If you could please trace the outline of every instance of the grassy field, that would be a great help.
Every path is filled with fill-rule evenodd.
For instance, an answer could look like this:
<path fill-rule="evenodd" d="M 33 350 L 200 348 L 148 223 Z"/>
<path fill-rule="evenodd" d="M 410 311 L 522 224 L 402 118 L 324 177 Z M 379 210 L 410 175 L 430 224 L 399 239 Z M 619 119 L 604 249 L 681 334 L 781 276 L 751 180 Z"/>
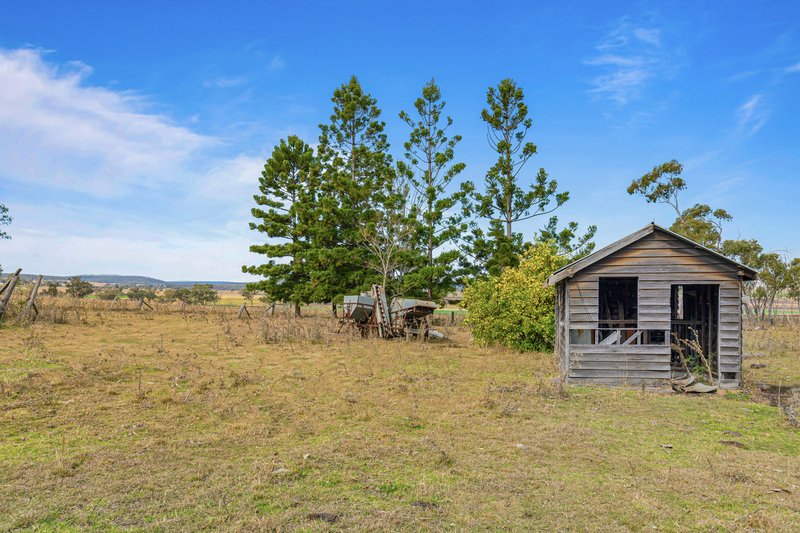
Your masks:
<path fill-rule="evenodd" d="M 88 304 L 57 322 L 0 328 L 0 529 L 69 530 L 325 529 L 548 530 L 800 530 L 800 431 L 791 427 L 755 384 L 800 386 L 800 334 L 796 330 L 758 331 L 748 336 L 747 378 L 754 392 L 698 396 L 650 393 L 627 389 L 562 388 L 553 381 L 555 370 L 551 356 L 474 347 L 465 329 L 443 327 L 451 340 L 440 342 L 370 340 L 335 332 L 337 323 L 321 316 L 293 320 L 279 316 L 236 321 L 234 309 L 146 312 L 101 310 Z M 767 366 L 750 370 L 753 361 Z"/>

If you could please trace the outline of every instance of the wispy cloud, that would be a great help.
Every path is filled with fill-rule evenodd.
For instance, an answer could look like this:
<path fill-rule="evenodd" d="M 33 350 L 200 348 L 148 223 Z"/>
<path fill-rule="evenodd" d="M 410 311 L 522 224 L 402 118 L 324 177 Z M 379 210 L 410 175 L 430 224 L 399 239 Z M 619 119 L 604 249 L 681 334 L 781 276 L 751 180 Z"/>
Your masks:
<path fill-rule="evenodd" d="M 275 71 L 283 69 L 285 67 L 285 63 L 280 56 L 276 55 L 270 60 L 269 65 L 269 69 Z"/>
<path fill-rule="evenodd" d="M 247 251 L 249 210 L 264 160 L 252 154 L 237 153 L 216 137 L 204 135 L 153 110 L 161 107 L 138 94 L 90 84 L 91 67 L 79 62 L 56 64 L 47 61 L 47 52 L 33 49 L 0 50 L 0 182 L 24 194 L 2 199 L 15 212 L 14 238 L 4 246 L 3 261 L 34 271 L 72 274 L 116 270 L 122 265 L 160 277 L 242 278 L 240 265 L 251 260 Z"/>
<path fill-rule="evenodd" d="M 144 98 L 128 92 L 114 91 L 84 84 L 91 69 L 82 64 L 71 63 L 67 69 L 46 64 L 41 51 L 30 49 L 0 50 L 0 158 L 3 177 L 63 186 L 102 195 L 114 194 L 131 185 L 147 186 L 161 179 L 168 179 L 175 169 L 190 160 L 196 151 L 215 144 L 216 140 L 172 123 L 168 118 L 148 111 L 150 106 Z"/>
<path fill-rule="evenodd" d="M 599 68 L 602 72 L 591 80 L 592 87 L 591 92 L 597 96 L 616 102 L 620 106 L 624 106 L 630 102 L 641 97 L 644 89 L 651 80 L 663 75 L 669 66 L 669 54 L 662 45 L 662 34 L 661 29 L 634 24 L 629 19 L 624 19 L 603 37 L 602 41 L 595 47 L 597 54 L 584 62 L 588 65 Z"/>
<path fill-rule="evenodd" d="M 800 73 L 800 62 L 799 61 L 798 63 L 791 65 L 785 69 L 786 74 L 787 73 Z"/>
<path fill-rule="evenodd" d="M 737 129 L 749 136 L 753 134 L 766 124 L 770 114 L 769 108 L 765 105 L 763 95 L 756 94 L 751 97 L 737 109 L 736 115 L 737 121 Z"/>
<path fill-rule="evenodd" d="M 633 32 L 635 37 L 641 41 L 650 44 L 654 46 L 661 46 L 661 30 L 657 29 L 635 28 Z"/>
<path fill-rule="evenodd" d="M 247 83 L 248 79 L 243 76 L 238 77 L 220 77 L 207 80 L 203 82 L 204 87 L 215 88 L 232 88 L 241 86 Z"/>

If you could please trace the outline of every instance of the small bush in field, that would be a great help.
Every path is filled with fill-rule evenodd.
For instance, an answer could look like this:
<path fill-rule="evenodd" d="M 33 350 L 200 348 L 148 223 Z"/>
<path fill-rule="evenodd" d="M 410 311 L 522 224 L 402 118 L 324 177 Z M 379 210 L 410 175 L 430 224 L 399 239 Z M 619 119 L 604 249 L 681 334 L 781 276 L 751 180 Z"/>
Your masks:
<path fill-rule="evenodd" d="M 156 294 L 154 290 L 147 288 L 138 287 L 134 287 L 126 290 L 126 295 L 129 299 L 134 300 L 152 300 L 156 298 Z"/>
<path fill-rule="evenodd" d="M 66 285 L 66 291 L 68 295 L 77 298 L 83 298 L 93 293 L 95 288 L 88 282 L 84 281 L 78 276 L 70 278 Z"/>
<path fill-rule="evenodd" d="M 113 300 L 117 297 L 122 294 L 122 289 L 115 287 L 109 287 L 98 291 L 96 294 L 96 297 L 101 300 Z"/>
<path fill-rule="evenodd" d="M 219 296 L 216 290 L 215 291 L 212 284 L 194 284 L 190 290 L 192 303 L 201 304 L 207 304 L 212 303 L 218 300 Z"/>
<path fill-rule="evenodd" d="M 566 263 L 566 259 L 558 255 L 556 245 L 549 243 L 541 243 L 532 247 L 524 254 L 518 267 L 508 268 L 499 275 L 475 282 L 465 288 L 463 305 L 470 311 L 465 321 L 471 328 L 473 336 L 477 342 L 486 345 L 497 344 L 520 350 L 546 351 L 552 349 L 555 331 L 554 318 L 554 288 L 545 286 L 546 279 L 556 270 Z"/>

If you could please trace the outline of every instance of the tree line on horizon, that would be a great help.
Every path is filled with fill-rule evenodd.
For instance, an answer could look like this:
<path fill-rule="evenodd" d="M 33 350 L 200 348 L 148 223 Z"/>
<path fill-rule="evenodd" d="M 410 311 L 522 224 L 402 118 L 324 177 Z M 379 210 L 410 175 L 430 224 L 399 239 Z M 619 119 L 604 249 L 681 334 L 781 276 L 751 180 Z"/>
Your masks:
<path fill-rule="evenodd" d="M 78 276 L 73 276 L 63 283 L 64 292 L 67 296 L 75 298 L 86 298 L 93 295 L 96 299 L 110 301 L 119 298 L 125 298 L 131 300 L 158 300 L 165 303 L 180 301 L 185 304 L 202 305 L 213 303 L 219 300 L 219 294 L 211 284 L 195 284 L 190 287 L 168 288 L 158 291 L 148 287 L 126 287 L 117 285 L 98 287 Z M 41 292 L 44 296 L 55 297 L 60 297 L 59 287 L 63 284 L 52 280 L 46 282 Z"/>

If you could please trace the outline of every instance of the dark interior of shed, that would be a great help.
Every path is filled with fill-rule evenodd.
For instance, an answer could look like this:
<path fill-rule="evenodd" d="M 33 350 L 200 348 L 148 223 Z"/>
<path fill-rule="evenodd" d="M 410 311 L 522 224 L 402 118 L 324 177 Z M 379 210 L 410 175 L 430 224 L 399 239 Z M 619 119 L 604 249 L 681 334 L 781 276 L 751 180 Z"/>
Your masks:
<path fill-rule="evenodd" d="M 678 349 L 680 348 L 689 365 L 690 369 L 702 365 L 702 359 L 698 352 L 701 351 L 708 360 L 712 373 L 716 374 L 717 368 L 716 361 L 717 357 L 719 313 L 718 309 L 719 295 L 719 286 L 710 284 L 689 284 L 685 285 L 672 285 L 671 290 L 671 329 L 673 349 L 672 354 L 672 365 L 678 367 L 683 367 Z"/>
<path fill-rule="evenodd" d="M 638 278 L 622 277 L 618 278 L 599 278 L 599 303 L 598 340 L 600 341 L 611 335 L 620 335 L 620 341 L 625 341 L 636 332 L 638 316 Z M 611 331 L 619 328 L 618 332 Z"/>

